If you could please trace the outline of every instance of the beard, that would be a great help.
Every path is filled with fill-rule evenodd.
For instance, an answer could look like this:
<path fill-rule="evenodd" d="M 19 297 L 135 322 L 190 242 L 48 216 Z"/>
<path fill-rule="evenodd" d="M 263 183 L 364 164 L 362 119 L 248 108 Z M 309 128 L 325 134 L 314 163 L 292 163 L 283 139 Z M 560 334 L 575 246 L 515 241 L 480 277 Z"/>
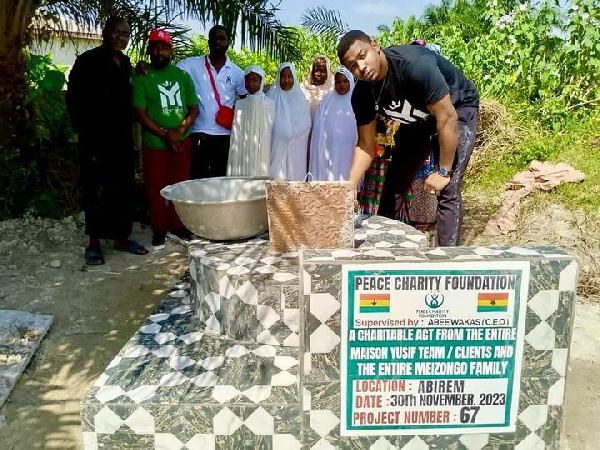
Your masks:
<path fill-rule="evenodd" d="M 163 69 L 167 67 L 170 63 L 171 59 L 170 58 L 166 58 L 154 57 L 150 56 L 151 66 L 156 69 Z"/>

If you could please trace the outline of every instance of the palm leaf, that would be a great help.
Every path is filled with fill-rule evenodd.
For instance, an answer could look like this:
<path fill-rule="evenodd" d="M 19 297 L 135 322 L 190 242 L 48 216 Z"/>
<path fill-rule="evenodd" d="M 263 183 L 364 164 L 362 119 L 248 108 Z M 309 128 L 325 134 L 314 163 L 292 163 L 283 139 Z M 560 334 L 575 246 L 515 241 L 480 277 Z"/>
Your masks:
<path fill-rule="evenodd" d="M 308 8 L 302 16 L 302 26 L 308 30 L 316 34 L 324 34 L 338 37 L 344 34 L 349 28 L 347 24 L 342 20 L 340 13 L 336 10 L 329 9 L 322 6 L 312 8 Z"/>

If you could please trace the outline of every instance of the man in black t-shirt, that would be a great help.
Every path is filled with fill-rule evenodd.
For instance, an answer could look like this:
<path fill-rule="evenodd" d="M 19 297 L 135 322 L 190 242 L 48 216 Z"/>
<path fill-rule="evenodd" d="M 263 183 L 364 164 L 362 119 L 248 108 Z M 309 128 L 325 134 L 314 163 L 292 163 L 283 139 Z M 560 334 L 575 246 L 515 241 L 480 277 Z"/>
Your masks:
<path fill-rule="evenodd" d="M 425 190 L 438 195 L 437 230 L 438 246 L 454 246 L 459 244 L 463 210 L 460 190 L 462 178 L 473 148 L 478 114 L 479 97 L 473 84 L 449 61 L 425 47 L 413 45 L 400 45 L 383 49 L 364 32 L 353 29 L 341 38 L 337 49 L 340 60 L 359 80 L 353 93 L 352 102 L 357 122 L 359 137 L 352 164 L 350 179 L 357 185 L 373 159 L 375 131 L 375 113 L 380 114 L 399 123 L 400 127 L 395 137 L 396 144 L 391 164 L 387 173 L 379 211 L 380 215 L 394 217 L 396 194 L 404 195 L 410 186 L 416 173 L 432 150 L 438 155 L 438 169 L 425 180 Z"/>

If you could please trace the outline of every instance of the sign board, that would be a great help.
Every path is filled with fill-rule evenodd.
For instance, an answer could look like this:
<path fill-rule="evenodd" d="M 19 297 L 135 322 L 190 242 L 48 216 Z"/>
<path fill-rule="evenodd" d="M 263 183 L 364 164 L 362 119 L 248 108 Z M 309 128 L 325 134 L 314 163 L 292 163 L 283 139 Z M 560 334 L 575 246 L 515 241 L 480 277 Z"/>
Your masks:
<path fill-rule="evenodd" d="M 515 432 L 524 334 L 525 312 L 529 279 L 529 263 L 521 261 L 483 261 L 479 262 L 404 263 L 343 265 L 341 373 L 341 436 L 493 433 Z"/>

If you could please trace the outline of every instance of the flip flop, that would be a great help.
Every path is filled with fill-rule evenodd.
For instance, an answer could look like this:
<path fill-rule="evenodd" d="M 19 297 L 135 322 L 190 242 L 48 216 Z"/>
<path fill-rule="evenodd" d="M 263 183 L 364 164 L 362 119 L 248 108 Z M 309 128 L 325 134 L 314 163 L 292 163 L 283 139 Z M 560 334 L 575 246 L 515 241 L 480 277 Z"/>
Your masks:
<path fill-rule="evenodd" d="M 104 256 L 101 250 L 93 250 L 86 247 L 85 254 L 85 261 L 86 265 L 93 266 L 101 265 L 105 264 Z"/>
<path fill-rule="evenodd" d="M 136 255 L 144 255 L 148 253 L 148 250 L 144 247 L 135 241 L 131 240 L 129 240 L 127 246 L 123 248 L 120 248 L 116 246 L 113 247 L 115 250 L 130 253 Z"/>

